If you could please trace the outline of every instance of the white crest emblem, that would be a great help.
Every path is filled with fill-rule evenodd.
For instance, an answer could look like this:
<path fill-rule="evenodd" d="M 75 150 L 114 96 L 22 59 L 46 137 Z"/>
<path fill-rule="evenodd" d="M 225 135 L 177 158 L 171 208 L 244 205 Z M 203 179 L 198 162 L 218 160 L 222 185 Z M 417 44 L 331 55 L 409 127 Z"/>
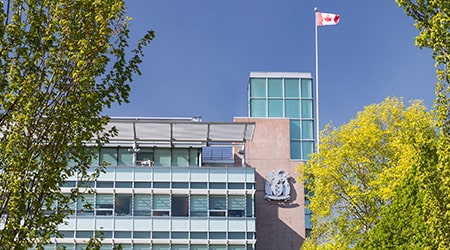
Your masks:
<path fill-rule="evenodd" d="M 289 174 L 281 170 L 276 170 L 266 176 L 269 178 L 266 182 L 265 191 L 265 199 L 269 201 L 272 200 L 276 200 L 289 201 L 290 199 L 290 185 L 288 181 L 289 175 Z"/>

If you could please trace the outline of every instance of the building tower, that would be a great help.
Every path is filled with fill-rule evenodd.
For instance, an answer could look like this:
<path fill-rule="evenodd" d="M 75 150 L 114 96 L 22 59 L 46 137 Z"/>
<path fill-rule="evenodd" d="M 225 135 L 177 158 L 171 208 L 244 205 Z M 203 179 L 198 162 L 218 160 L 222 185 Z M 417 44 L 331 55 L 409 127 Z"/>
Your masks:
<path fill-rule="evenodd" d="M 244 122 L 255 122 L 256 127 L 253 141 L 247 143 L 246 155 L 248 164 L 256 169 L 256 190 L 255 201 L 257 249 L 287 249 L 299 249 L 310 228 L 310 212 L 305 208 L 304 185 L 298 182 L 298 166 L 308 160 L 308 155 L 314 152 L 314 100 L 312 78 L 311 73 L 261 72 L 251 72 L 248 84 L 248 118 L 236 118 L 235 121 Z M 284 175 L 289 174 L 288 182 L 290 191 L 289 200 L 283 199 L 283 195 L 279 195 L 281 199 L 270 198 L 270 188 L 273 184 L 273 176 L 280 175 L 280 171 Z M 284 187 L 278 186 L 279 190 Z"/>

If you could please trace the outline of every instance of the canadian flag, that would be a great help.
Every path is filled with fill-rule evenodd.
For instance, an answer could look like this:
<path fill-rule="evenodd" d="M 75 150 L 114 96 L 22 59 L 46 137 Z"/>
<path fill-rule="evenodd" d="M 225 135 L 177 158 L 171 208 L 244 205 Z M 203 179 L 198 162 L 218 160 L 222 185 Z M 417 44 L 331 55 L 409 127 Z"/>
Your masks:
<path fill-rule="evenodd" d="M 327 13 L 316 12 L 316 24 L 317 26 L 330 25 L 337 25 L 339 22 L 339 18 L 341 17 L 337 14 Z"/>

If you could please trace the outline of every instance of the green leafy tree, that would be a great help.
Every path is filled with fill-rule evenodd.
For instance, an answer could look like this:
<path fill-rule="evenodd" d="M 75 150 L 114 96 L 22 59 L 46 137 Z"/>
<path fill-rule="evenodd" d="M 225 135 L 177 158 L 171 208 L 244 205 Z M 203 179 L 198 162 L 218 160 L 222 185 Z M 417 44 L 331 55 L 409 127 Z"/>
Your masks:
<path fill-rule="evenodd" d="M 439 132 L 439 137 L 436 144 L 423 147 L 420 153 L 420 159 L 404 182 L 399 188 L 391 207 L 384 211 L 382 220 L 361 244 L 363 248 L 377 249 L 386 247 L 402 249 L 450 249 L 450 119 L 449 114 L 450 108 L 449 89 L 450 39 L 450 3 L 446 0 L 424 1 L 396 0 L 399 6 L 403 8 L 406 14 L 414 19 L 415 25 L 420 32 L 415 41 L 416 45 L 422 48 L 428 48 L 432 50 L 432 56 L 436 63 L 437 72 L 436 96 L 435 105 L 437 125 Z"/>
<path fill-rule="evenodd" d="M 419 101 L 411 102 L 408 107 L 401 99 L 393 98 L 388 98 L 381 103 L 368 106 L 348 123 L 337 128 L 327 127 L 322 133 L 322 138 L 319 153 L 314 155 L 304 166 L 304 177 L 306 181 L 306 187 L 310 192 L 310 204 L 308 208 L 311 210 L 313 227 L 310 237 L 306 239 L 302 249 L 346 249 L 355 247 L 363 238 L 379 221 L 381 212 L 391 203 L 396 187 L 400 185 L 413 164 L 417 159 L 418 145 L 421 145 L 424 138 L 431 139 L 436 137 L 432 113 L 427 111 L 425 106 Z"/>
<path fill-rule="evenodd" d="M 103 109 L 113 104 L 127 102 L 130 88 L 129 83 L 135 73 L 140 74 L 138 66 L 141 62 L 144 47 L 153 39 L 154 35 L 152 31 L 147 32 L 132 51 L 128 46 L 129 28 L 123 0 L 8 0 L 0 2 L 0 103 L 0 245 L 2 249 L 17 249 L 40 248 L 56 233 L 56 228 L 70 212 L 69 203 L 75 199 L 75 193 L 68 196 L 62 195 L 59 188 L 68 176 L 78 175 L 83 179 L 90 178 L 86 173 L 94 153 L 85 149 L 85 143 L 94 141 L 101 143 L 108 140 L 114 131 L 103 133 L 105 124 L 108 120 L 102 113 Z"/>

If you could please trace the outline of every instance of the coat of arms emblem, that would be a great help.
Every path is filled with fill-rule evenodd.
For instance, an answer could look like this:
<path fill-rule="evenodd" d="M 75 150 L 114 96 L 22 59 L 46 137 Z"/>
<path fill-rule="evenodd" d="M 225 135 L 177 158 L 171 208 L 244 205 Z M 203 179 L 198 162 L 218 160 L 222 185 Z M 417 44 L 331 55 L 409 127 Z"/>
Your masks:
<path fill-rule="evenodd" d="M 289 174 L 281 170 L 276 170 L 267 175 L 268 179 L 266 182 L 265 189 L 265 199 L 269 201 L 272 200 L 289 201 L 290 199 L 290 185 L 288 181 L 289 175 Z"/>

